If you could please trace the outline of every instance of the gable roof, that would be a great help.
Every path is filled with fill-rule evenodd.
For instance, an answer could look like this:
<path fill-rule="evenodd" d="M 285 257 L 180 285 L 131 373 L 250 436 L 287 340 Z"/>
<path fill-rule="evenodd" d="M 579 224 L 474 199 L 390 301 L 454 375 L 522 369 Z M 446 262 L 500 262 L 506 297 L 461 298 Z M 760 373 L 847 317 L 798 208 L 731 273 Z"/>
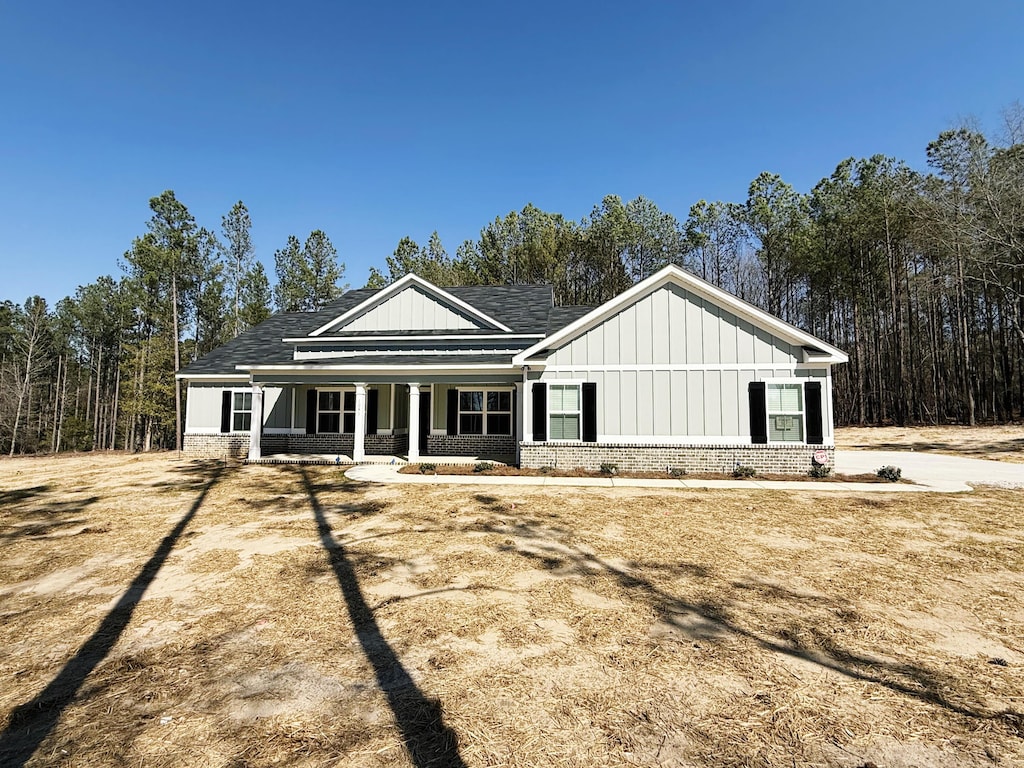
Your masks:
<path fill-rule="evenodd" d="M 559 347 L 576 338 L 621 310 L 668 283 L 673 283 L 745 319 L 754 325 L 796 345 L 822 350 L 823 355 L 814 359 L 823 363 L 842 363 L 848 360 L 846 353 L 818 338 L 705 281 L 693 274 L 674 265 L 668 266 L 591 311 L 568 323 L 514 357 L 513 364 L 524 364 L 537 354 Z"/>
<path fill-rule="evenodd" d="M 421 278 L 413 273 L 409 273 L 397 281 L 375 293 L 334 319 L 311 332 L 309 336 L 319 336 L 330 330 L 356 318 L 414 286 L 435 299 L 439 304 L 446 305 L 457 313 L 492 329 L 508 332 L 512 332 L 512 329 L 469 303 Z"/>
<path fill-rule="evenodd" d="M 352 289 L 315 312 L 279 313 L 181 369 L 178 375 L 183 378 L 210 376 L 235 376 L 241 374 L 238 366 L 294 364 L 293 353 L 298 339 L 311 343 L 327 343 L 334 339 L 373 341 L 375 337 L 380 339 L 382 349 L 387 349 L 390 342 L 400 337 L 487 336 L 505 336 L 506 332 L 494 329 L 420 330 L 378 332 L 360 330 L 314 336 L 310 334 L 377 296 L 385 289 Z M 498 322 L 520 338 L 522 346 L 549 333 L 552 328 L 552 319 L 566 317 L 565 312 L 571 308 L 553 308 L 553 288 L 549 285 L 513 285 L 509 286 L 468 286 L 440 289 Z"/>

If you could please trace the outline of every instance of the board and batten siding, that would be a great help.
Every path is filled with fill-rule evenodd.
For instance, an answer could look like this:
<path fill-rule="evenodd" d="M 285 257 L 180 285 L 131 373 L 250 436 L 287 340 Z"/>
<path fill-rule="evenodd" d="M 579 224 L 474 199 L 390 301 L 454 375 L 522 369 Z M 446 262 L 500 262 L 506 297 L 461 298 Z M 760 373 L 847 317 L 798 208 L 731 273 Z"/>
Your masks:
<path fill-rule="evenodd" d="M 219 432 L 221 423 L 222 392 L 226 390 L 251 392 L 251 386 L 246 382 L 194 382 L 189 384 L 187 391 L 185 427 L 185 431 L 212 432 Z M 270 429 L 286 429 L 290 427 L 290 415 L 292 404 L 291 388 L 264 386 L 264 427 Z"/>
<path fill-rule="evenodd" d="M 702 437 L 750 439 L 748 385 L 753 381 L 773 379 L 819 380 L 828 393 L 828 366 L 802 366 L 803 350 L 674 283 L 660 287 L 549 354 L 545 367 L 529 378 L 549 382 L 564 380 L 596 382 L 598 390 L 598 439 L 633 438 L 698 443 Z M 826 408 L 825 437 L 830 442 L 833 433 Z"/>
<path fill-rule="evenodd" d="M 549 366 L 594 365 L 604 364 L 617 365 L 744 363 L 795 363 L 802 360 L 802 350 L 718 306 L 675 284 L 669 284 L 654 291 L 553 352 L 546 361 Z"/>
<path fill-rule="evenodd" d="M 446 330 L 473 329 L 481 327 L 477 322 L 447 306 L 417 287 L 411 285 L 335 329 L 344 328 L 345 331 L 390 331 L 442 329 Z"/>

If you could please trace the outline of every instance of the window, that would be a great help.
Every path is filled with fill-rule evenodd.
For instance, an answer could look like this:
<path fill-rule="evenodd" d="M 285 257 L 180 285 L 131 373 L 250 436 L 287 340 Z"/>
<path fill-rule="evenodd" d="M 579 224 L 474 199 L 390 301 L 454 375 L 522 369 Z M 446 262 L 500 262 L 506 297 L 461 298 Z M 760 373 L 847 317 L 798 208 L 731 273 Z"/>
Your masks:
<path fill-rule="evenodd" d="M 317 431 L 321 433 L 355 433 L 355 391 L 320 390 L 318 396 Z"/>
<path fill-rule="evenodd" d="M 458 403 L 459 407 L 459 434 L 470 435 L 510 435 L 512 426 L 511 414 L 512 408 L 512 392 L 505 390 L 460 390 Z"/>
<path fill-rule="evenodd" d="M 549 430 L 548 435 L 548 440 L 579 440 L 581 425 L 581 401 L 579 384 L 550 384 L 548 395 Z"/>
<path fill-rule="evenodd" d="M 251 427 L 252 407 L 252 391 L 247 392 L 234 392 L 232 399 L 232 410 L 231 423 L 232 431 L 249 431 Z"/>
<path fill-rule="evenodd" d="M 766 407 L 768 423 L 768 442 L 804 442 L 804 422 L 803 387 L 798 383 L 766 383 Z"/>

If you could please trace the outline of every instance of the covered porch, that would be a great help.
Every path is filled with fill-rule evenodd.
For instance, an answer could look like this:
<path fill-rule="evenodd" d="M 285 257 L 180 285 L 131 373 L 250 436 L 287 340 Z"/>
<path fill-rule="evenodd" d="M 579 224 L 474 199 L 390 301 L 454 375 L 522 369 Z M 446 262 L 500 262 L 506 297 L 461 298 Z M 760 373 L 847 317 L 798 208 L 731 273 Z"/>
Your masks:
<path fill-rule="evenodd" d="M 518 446 L 522 439 L 522 385 L 507 368 L 500 373 L 438 373 L 417 378 L 375 375 L 353 376 L 294 374 L 253 371 L 249 387 L 234 396 L 231 422 L 241 413 L 249 429 L 247 460 L 256 462 L 315 460 L 319 463 L 413 463 L 428 460 L 433 463 L 518 462 Z"/>

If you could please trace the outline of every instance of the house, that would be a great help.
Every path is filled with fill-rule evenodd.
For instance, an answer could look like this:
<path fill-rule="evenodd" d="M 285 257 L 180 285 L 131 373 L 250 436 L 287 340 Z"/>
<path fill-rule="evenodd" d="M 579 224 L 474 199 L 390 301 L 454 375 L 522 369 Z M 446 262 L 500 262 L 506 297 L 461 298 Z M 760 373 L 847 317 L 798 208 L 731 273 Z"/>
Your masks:
<path fill-rule="evenodd" d="M 441 288 L 411 274 L 382 289 L 351 290 L 318 312 L 278 314 L 183 369 L 178 376 L 188 383 L 184 451 L 195 456 L 245 455 L 252 461 L 278 452 L 340 455 L 358 462 L 377 456 L 397 456 L 412 462 L 438 457 L 496 458 L 530 467 L 551 466 L 597 468 L 609 462 L 623 469 L 722 471 L 743 463 L 762 471 L 807 471 L 813 462 L 832 464 L 834 455 L 831 366 L 848 360 L 843 352 L 675 266 L 669 266 L 599 307 L 555 307 L 550 286 L 485 286 Z"/>

